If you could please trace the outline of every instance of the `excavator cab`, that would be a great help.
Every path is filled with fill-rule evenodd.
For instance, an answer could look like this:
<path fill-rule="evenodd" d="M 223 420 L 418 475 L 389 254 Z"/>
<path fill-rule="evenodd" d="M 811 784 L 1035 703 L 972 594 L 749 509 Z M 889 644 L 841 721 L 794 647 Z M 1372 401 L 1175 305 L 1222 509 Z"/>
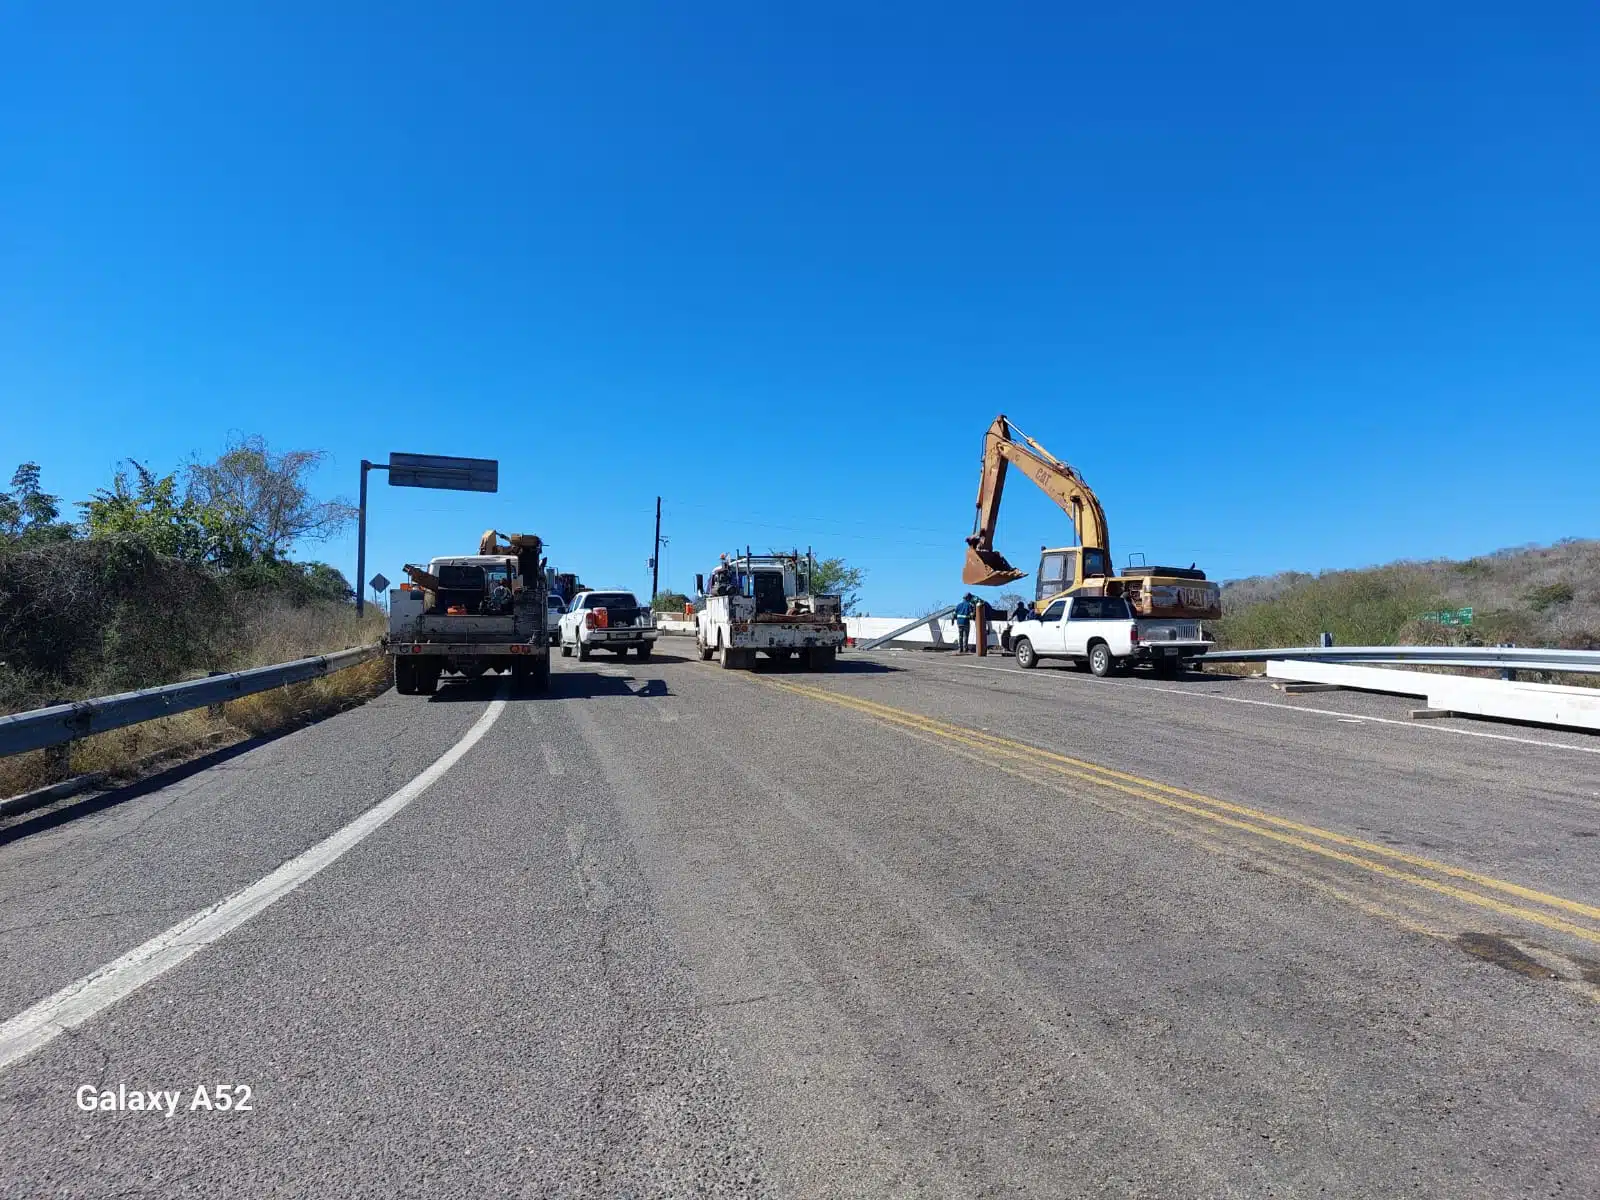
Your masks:
<path fill-rule="evenodd" d="M 1104 549 L 1096 547 L 1071 547 L 1067 548 L 1046 548 L 1042 549 L 1036 587 L 1036 603 L 1040 605 L 1077 586 L 1091 584 L 1095 579 L 1106 580 L 1111 576 L 1109 556 Z"/>

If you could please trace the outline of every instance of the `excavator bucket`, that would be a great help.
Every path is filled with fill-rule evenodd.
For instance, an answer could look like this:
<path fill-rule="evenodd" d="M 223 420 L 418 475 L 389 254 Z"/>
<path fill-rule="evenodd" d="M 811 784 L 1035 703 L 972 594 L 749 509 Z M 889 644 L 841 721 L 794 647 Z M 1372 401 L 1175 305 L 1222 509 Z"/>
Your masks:
<path fill-rule="evenodd" d="M 1015 569 L 1002 554 L 992 550 L 979 550 L 969 545 L 962 577 L 964 584 L 978 586 L 999 586 L 1025 577 L 1027 572 Z"/>

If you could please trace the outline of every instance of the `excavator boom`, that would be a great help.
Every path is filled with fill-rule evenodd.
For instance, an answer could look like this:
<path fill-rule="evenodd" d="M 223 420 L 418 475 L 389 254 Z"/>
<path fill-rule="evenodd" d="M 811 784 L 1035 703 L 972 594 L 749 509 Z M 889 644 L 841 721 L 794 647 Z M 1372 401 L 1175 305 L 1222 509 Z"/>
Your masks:
<path fill-rule="evenodd" d="M 1034 440 L 1019 432 L 1002 413 L 997 417 L 985 435 L 980 486 L 977 499 L 974 532 L 966 539 L 968 547 L 962 581 L 971 586 L 998 586 L 1025 577 L 1029 572 L 1016 569 L 993 546 L 998 513 L 1009 466 L 1015 464 L 1071 517 L 1080 545 L 1099 548 L 1110 562 L 1109 536 L 1105 515 L 1098 498 L 1073 468 L 1052 456 Z"/>

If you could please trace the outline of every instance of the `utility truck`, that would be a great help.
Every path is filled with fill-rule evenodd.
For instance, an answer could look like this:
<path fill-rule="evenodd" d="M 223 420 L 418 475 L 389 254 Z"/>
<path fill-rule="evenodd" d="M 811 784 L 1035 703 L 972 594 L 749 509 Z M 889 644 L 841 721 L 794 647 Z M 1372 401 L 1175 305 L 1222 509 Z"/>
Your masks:
<path fill-rule="evenodd" d="M 779 661 L 800 659 L 809 670 L 829 670 L 847 639 L 840 596 L 811 592 L 816 563 L 809 553 L 754 555 L 748 549 L 741 555 L 724 559 L 712 574 L 709 588 L 704 576 L 695 577 L 699 600 L 695 607 L 696 645 L 703 662 L 716 657 L 724 669 L 752 669 L 758 653 Z"/>
<path fill-rule="evenodd" d="M 454 672 L 473 680 L 492 670 L 509 674 L 517 691 L 546 691 L 550 683 L 550 656 L 546 574 L 540 557 L 542 541 L 531 533 L 506 535 L 490 530 L 481 537 L 479 554 L 434 557 L 426 567 L 405 566 L 409 581 L 390 591 L 389 627 L 383 646 L 393 662 L 395 688 L 402 695 L 433 695 L 443 673 Z"/>

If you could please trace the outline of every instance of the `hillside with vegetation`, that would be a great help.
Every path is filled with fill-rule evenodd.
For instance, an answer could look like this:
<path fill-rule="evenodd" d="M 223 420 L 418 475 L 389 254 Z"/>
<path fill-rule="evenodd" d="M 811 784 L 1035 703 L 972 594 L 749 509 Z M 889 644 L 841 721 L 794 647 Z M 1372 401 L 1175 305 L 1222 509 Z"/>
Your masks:
<path fill-rule="evenodd" d="M 1578 649 L 1600 648 L 1600 539 L 1566 539 L 1554 545 L 1511 548 L 1464 560 L 1403 561 L 1369 568 L 1308 574 L 1291 572 L 1229 581 L 1223 588 L 1224 617 L 1217 629 L 1220 644 L 1229 648 L 1315 645 L 1321 631 L 1331 632 L 1339 645 L 1434 644 L 1545 646 Z M 1424 615 L 1472 608 L 1471 624 L 1450 625 Z"/>
<path fill-rule="evenodd" d="M 347 526 L 355 511 L 344 501 L 315 499 L 307 478 L 324 456 L 316 451 L 274 452 L 258 437 L 234 441 L 219 458 L 160 474 L 130 459 L 105 486 L 77 504 L 78 520 L 67 519 L 62 499 L 45 491 L 40 466 L 22 464 L 0 496 L 0 714 L 288 660 L 373 641 L 381 631 L 381 613 L 358 623 L 351 584 L 333 566 L 291 558 L 296 547 L 331 536 Z M 0 762 L 0 796 L 70 770 L 115 768 L 149 752 L 204 738 L 264 732 L 290 719 L 370 693 L 384 682 L 379 663 L 229 706 L 222 719 L 202 713 L 139 726 L 75 744 L 70 759 L 29 754 Z"/>

